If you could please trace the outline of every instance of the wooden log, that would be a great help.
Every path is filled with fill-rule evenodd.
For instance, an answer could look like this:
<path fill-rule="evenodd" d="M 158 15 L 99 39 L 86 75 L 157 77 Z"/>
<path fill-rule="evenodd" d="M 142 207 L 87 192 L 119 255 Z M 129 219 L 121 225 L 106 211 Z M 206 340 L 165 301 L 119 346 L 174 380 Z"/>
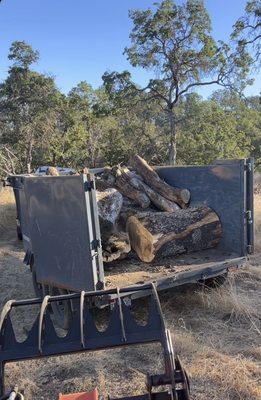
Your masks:
<path fill-rule="evenodd" d="M 59 176 L 59 173 L 56 167 L 51 166 L 49 167 L 48 167 L 46 171 L 46 175 L 53 176 Z"/>
<path fill-rule="evenodd" d="M 113 188 L 109 188 L 101 192 L 96 190 L 96 195 L 97 201 L 98 211 L 100 226 L 102 241 L 104 244 L 109 238 L 111 233 L 115 232 L 115 224 L 121 210 L 123 202 L 123 196 L 117 190 Z"/>
<path fill-rule="evenodd" d="M 121 209 L 119 217 L 117 221 L 117 226 L 119 230 L 126 231 L 126 224 L 129 217 L 134 216 L 144 211 L 140 206 L 131 200 L 126 197 L 123 197 L 123 205 Z M 159 212 L 155 208 L 149 207 L 146 210 L 146 212 Z"/>
<path fill-rule="evenodd" d="M 163 257 L 176 256 L 180 254 L 192 252 L 214 247 L 219 243 L 222 233 L 221 224 L 217 214 L 207 206 L 202 206 L 179 210 L 174 213 L 160 212 L 155 213 L 145 212 L 137 214 L 128 218 L 126 228 L 129 235 L 131 247 L 142 261 L 150 262 L 156 257 Z"/>
<path fill-rule="evenodd" d="M 111 235 L 107 242 L 103 246 L 103 254 L 102 252 L 104 262 L 111 262 L 116 260 L 125 258 L 127 255 L 131 250 L 131 249 L 128 236 L 125 232 L 119 232 L 112 235 Z"/>
<path fill-rule="evenodd" d="M 167 199 L 156 192 L 147 185 L 138 175 L 131 171 L 126 167 L 122 168 L 121 167 L 122 173 L 122 175 L 128 179 L 132 186 L 138 190 L 145 192 L 154 206 L 155 206 L 160 210 L 162 211 L 173 212 L 180 209 L 180 207 L 175 203 Z"/>
<path fill-rule="evenodd" d="M 139 190 L 132 186 L 127 177 L 123 174 L 122 173 L 120 168 L 116 168 L 118 169 L 115 172 L 116 177 L 115 178 L 115 187 L 125 196 L 131 199 L 143 209 L 144 209 L 150 206 L 150 200 L 146 193 L 141 190 Z"/>
<path fill-rule="evenodd" d="M 162 180 L 156 172 L 144 159 L 137 155 L 136 155 L 131 159 L 131 163 L 136 172 L 139 174 L 150 187 L 167 199 L 178 204 L 183 208 L 185 208 L 189 202 L 190 198 L 190 194 L 189 190 L 172 187 Z"/>

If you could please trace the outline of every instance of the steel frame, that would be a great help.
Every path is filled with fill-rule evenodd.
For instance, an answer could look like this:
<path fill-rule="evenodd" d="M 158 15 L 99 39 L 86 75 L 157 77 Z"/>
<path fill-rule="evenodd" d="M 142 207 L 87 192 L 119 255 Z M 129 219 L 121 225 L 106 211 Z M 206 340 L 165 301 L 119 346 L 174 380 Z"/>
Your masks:
<path fill-rule="evenodd" d="M 164 357 L 165 370 L 164 374 L 148 376 L 147 384 L 148 392 L 140 396 L 132 396 L 124 399 L 149 400 L 189 400 L 189 386 L 186 374 L 182 367 L 179 359 L 174 353 L 170 336 L 170 332 L 166 329 L 158 296 L 154 284 L 91 292 L 84 292 L 58 296 L 46 296 L 42 299 L 21 300 L 17 301 L 11 300 L 6 303 L 0 317 L 0 396 L 4 396 L 4 367 L 7 362 L 17 361 L 80 352 L 92 351 L 117 347 L 157 342 L 162 346 Z M 40 309 L 36 319 L 25 341 L 20 344 L 16 339 L 10 313 L 14 308 L 31 305 L 39 305 Z M 65 338 L 57 335 L 50 313 L 50 303 L 56 301 L 66 301 L 71 300 L 75 306 L 71 323 Z M 150 298 L 148 323 L 144 326 L 138 325 L 131 312 L 129 304 L 129 292 L 147 290 Z M 107 329 L 101 332 L 96 327 L 93 314 L 94 304 L 103 301 L 113 295 L 114 299 L 110 308 L 110 317 Z M 165 386 L 168 391 L 153 393 L 153 388 L 157 386 Z"/>

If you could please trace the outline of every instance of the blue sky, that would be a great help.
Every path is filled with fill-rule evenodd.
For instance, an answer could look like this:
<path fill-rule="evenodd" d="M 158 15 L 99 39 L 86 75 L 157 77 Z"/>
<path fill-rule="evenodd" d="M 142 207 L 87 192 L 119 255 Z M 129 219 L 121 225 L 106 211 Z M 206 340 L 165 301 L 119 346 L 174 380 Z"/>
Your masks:
<path fill-rule="evenodd" d="M 134 8 L 146 8 L 152 6 L 154 0 L 42 0 L 3 0 L 0 4 L 0 81 L 6 76 L 9 63 L 7 57 L 9 47 L 14 40 L 24 40 L 40 51 L 40 61 L 33 67 L 38 71 L 54 75 L 59 88 L 66 93 L 81 80 L 85 80 L 95 87 L 101 85 L 101 77 L 105 70 L 114 70 L 121 71 L 128 68 L 131 72 L 135 81 L 142 85 L 146 82 L 147 76 L 146 71 L 131 68 L 126 58 L 122 53 L 124 48 L 129 42 L 129 35 L 131 28 L 131 22 L 128 17 L 128 10 Z M 206 0 L 205 4 L 212 18 L 213 34 L 216 39 L 227 40 L 231 31 L 231 27 L 237 18 L 243 14 L 246 0 Z M 253 86 L 247 89 L 247 94 L 251 95 L 260 93 L 261 81 L 260 75 Z M 209 95 L 214 88 L 207 88 L 201 93 L 205 96 Z"/>

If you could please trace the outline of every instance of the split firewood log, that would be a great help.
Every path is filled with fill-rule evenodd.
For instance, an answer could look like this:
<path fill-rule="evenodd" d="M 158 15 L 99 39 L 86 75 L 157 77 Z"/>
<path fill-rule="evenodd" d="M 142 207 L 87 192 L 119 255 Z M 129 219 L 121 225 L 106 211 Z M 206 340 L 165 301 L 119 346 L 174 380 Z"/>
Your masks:
<path fill-rule="evenodd" d="M 160 210 L 170 212 L 174 212 L 175 210 L 179 210 L 180 208 L 177 204 L 167 199 L 149 187 L 143 180 L 140 176 L 131 171 L 126 167 L 122 167 L 121 169 L 122 175 L 128 179 L 132 186 L 138 190 L 145 192 L 154 206 L 155 206 Z"/>
<path fill-rule="evenodd" d="M 148 212 L 139 213 L 130 217 L 127 221 L 127 230 L 130 240 L 131 247 L 137 254 L 140 259 L 145 262 L 150 262 L 156 257 L 162 257 L 175 256 L 184 253 L 188 253 L 214 247 L 219 243 L 222 233 L 221 224 L 218 215 L 211 209 L 204 205 L 202 206 L 178 210 L 173 213 L 163 212 L 152 213 Z"/>
<path fill-rule="evenodd" d="M 144 159 L 137 155 L 135 155 L 131 160 L 131 165 L 135 170 L 151 188 L 160 194 L 167 199 L 178 204 L 183 208 L 185 208 L 189 202 L 190 198 L 190 192 L 186 189 L 182 189 L 170 186 L 166 182 L 161 179 L 157 173 Z"/>
<path fill-rule="evenodd" d="M 123 202 L 123 197 L 120 192 L 113 188 L 109 188 L 101 192 L 96 190 L 96 195 L 97 201 L 98 211 L 100 226 L 102 241 L 104 243 L 108 240 L 111 233 L 115 232 L 115 224 L 121 210 Z"/>

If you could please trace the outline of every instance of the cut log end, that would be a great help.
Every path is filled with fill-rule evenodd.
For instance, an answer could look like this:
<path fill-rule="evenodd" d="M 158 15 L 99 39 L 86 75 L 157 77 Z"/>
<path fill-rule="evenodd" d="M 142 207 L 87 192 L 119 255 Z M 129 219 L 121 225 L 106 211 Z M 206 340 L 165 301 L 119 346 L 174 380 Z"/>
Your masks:
<path fill-rule="evenodd" d="M 188 204 L 190 200 L 191 195 L 189 190 L 185 189 L 182 189 L 180 192 L 180 196 L 182 200 L 185 204 Z"/>
<path fill-rule="evenodd" d="M 134 217 L 130 217 L 127 222 L 127 231 L 129 235 L 131 246 L 141 260 L 145 262 L 150 262 L 156 257 L 163 257 L 176 256 L 183 253 L 188 253 L 214 247 L 219 243 L 222 235 L 221 223 L 216 213 L 207 206 L 199 206 L 199 207 L 176 211 L 175 213 L 162 212 L 154 213 L 146 212 L 138 214 Z"/>
<path fill-rule="evenodd" d="M 126 228 L 130 239 L 131 247 L 137 254 L 140 259 L 145 262 L 151 262 L 154 258 L 153 237 L 150 233 L 139 221 L 136 217 L 133 216 L 128 219 Z"/>

